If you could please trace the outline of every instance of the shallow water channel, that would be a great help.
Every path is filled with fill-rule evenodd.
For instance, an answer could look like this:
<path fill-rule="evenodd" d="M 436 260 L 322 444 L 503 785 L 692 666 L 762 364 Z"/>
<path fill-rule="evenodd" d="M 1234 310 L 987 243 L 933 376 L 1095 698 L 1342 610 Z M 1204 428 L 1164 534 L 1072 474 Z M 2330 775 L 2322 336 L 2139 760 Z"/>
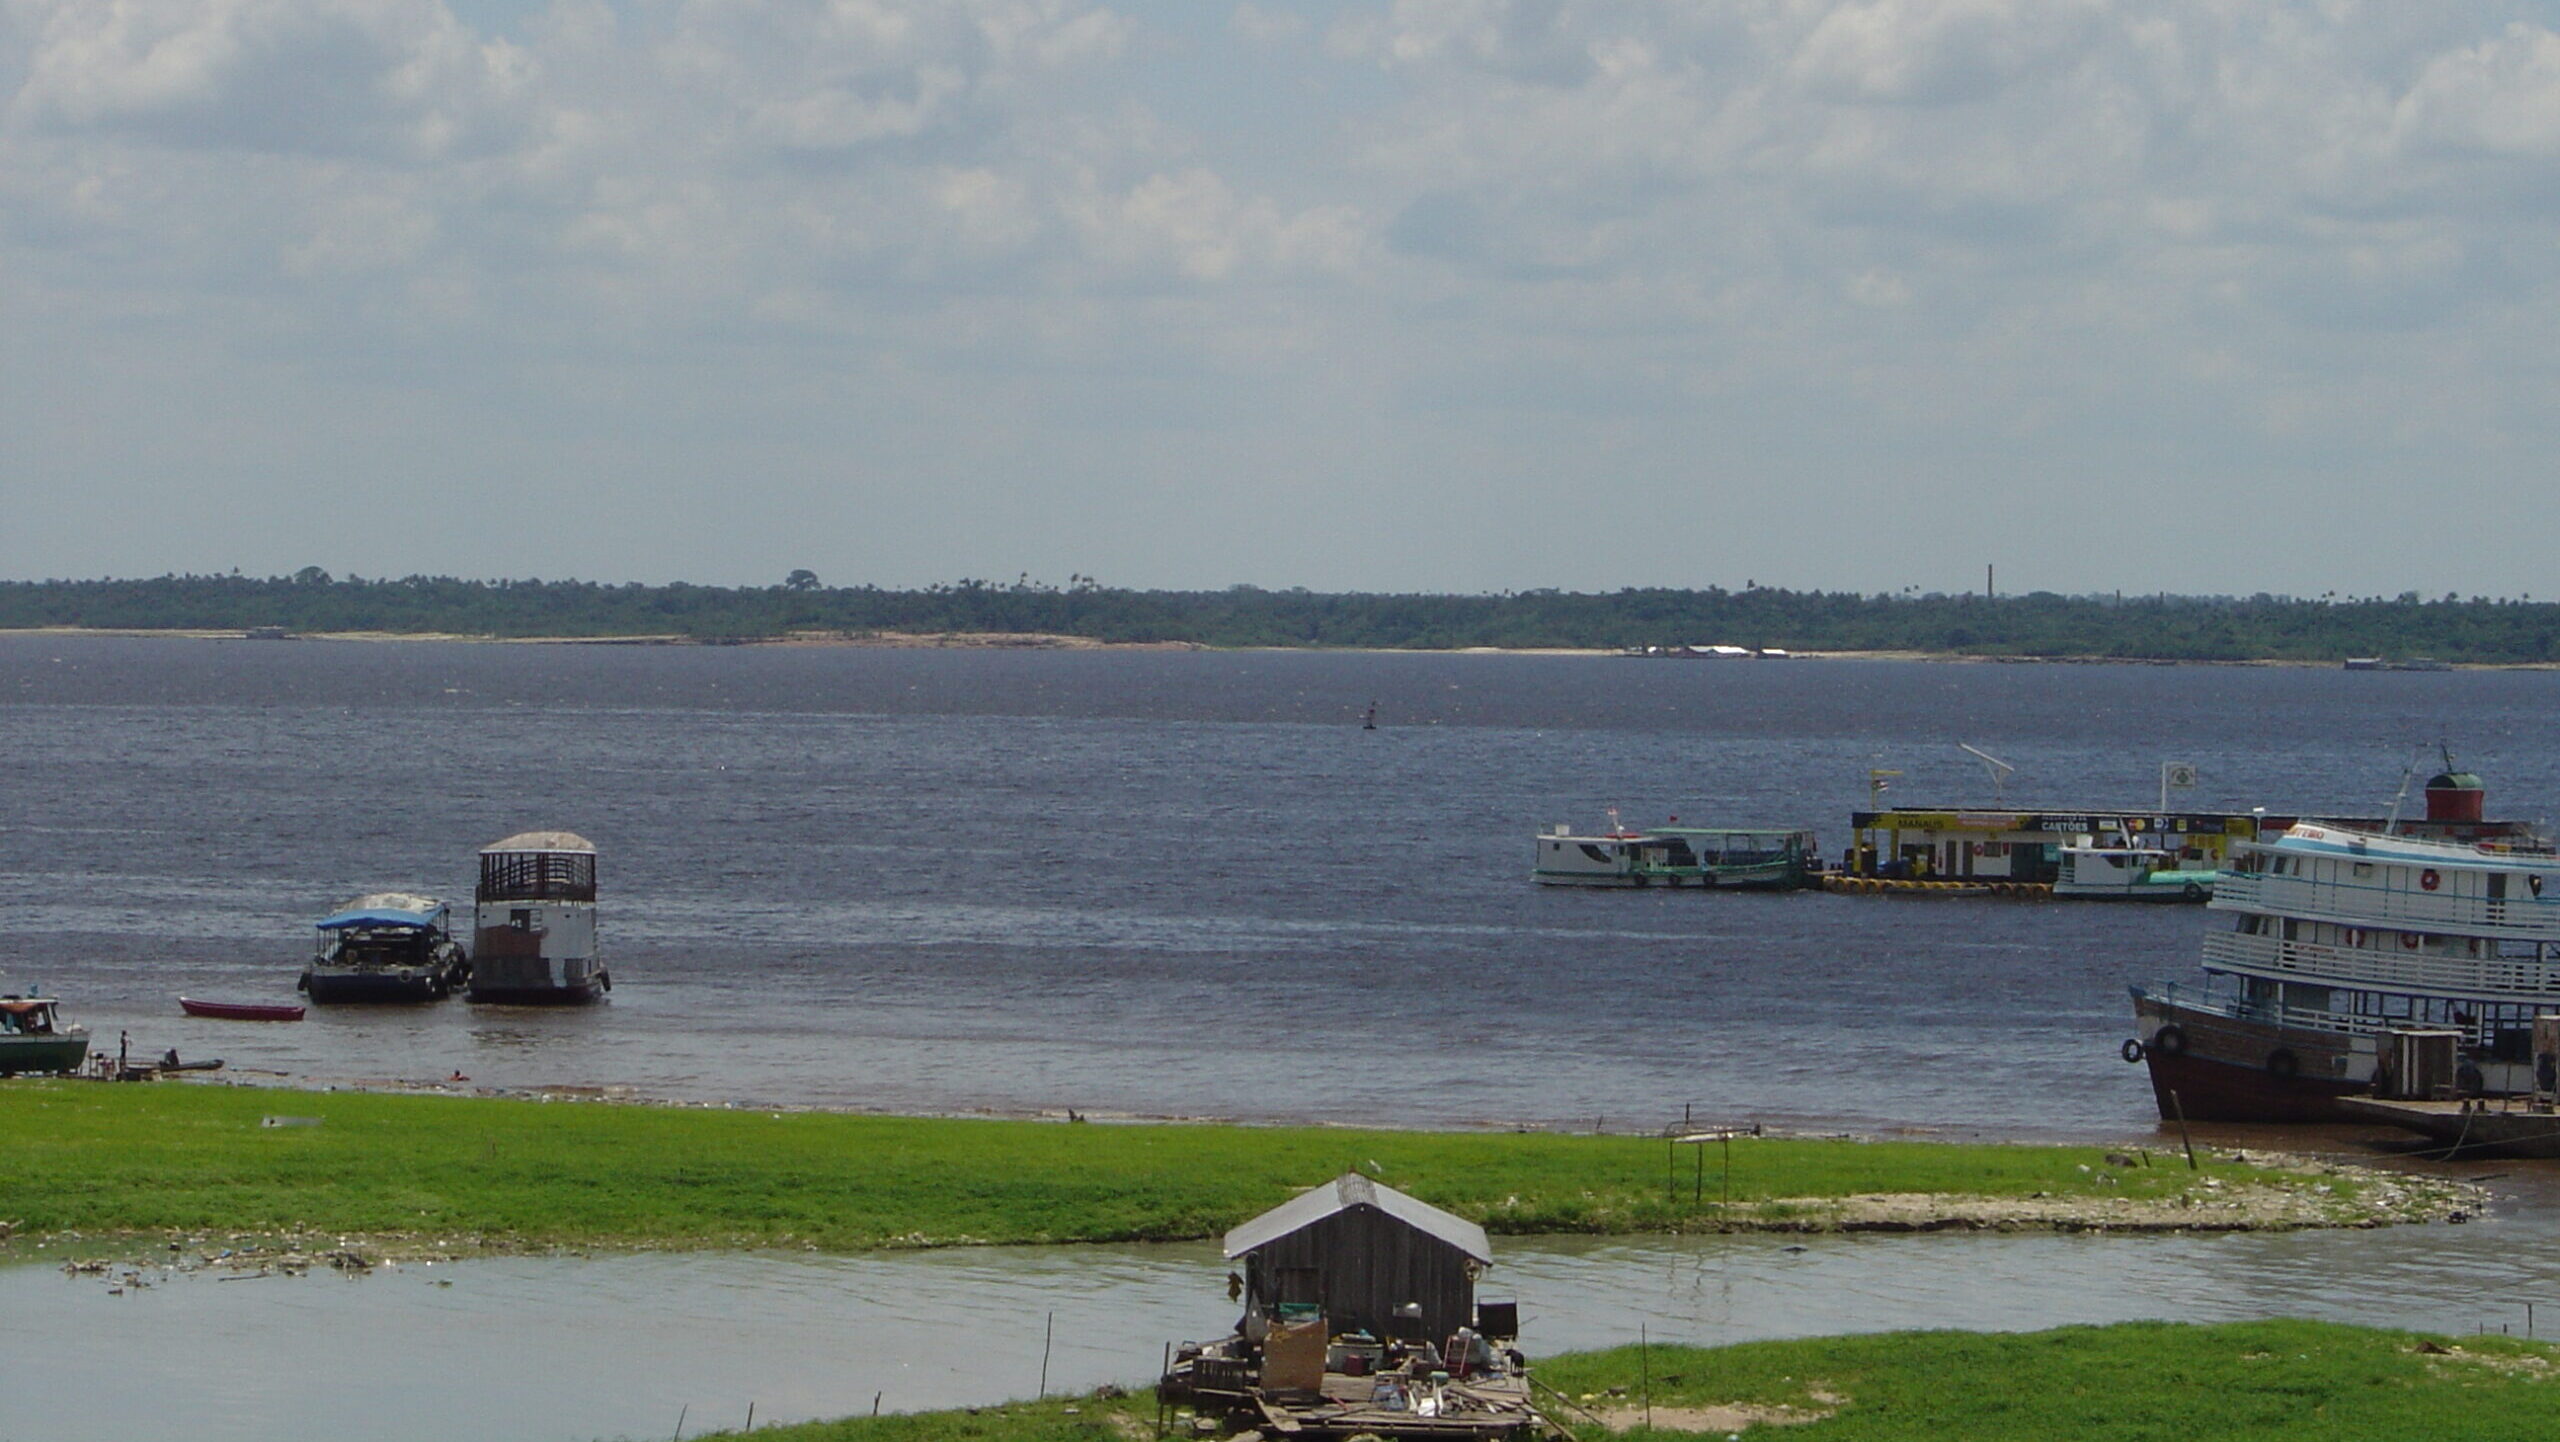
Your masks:
<path fill-rule="evenodd" d="M 11 1378 L 43 1378 L 0 1411 L 0 1439 L 164 1434 L 178 1418 L 191 1442 L 306 1436 L 543 1442 L 664 1435 L 766 1421 L 986 1403 L 1035 1394 L 1045 1365 L 1052 1392 L 1150 1380 L 1168 1340 L 1218 1334 L 1231 1322 L 1214 1245 L 994 1248 L 830 1258 L 766 1253 L 507 1258 L 229 1281 L 220 1271 L 144 1271 L 145 1288 L 28 1263 L 0 1268 L 0 1355 Z M 2019 1329 L 2148 1318 L 2202 1320 L 2303 1316 L 2463 1333 L 2498 1329 L 2560 1331 L 2560 1184 L 2535 1172 L 2491 1183 L 2503 1194 L 2493 1215 L 2467 1225 L 2218 1237 L 1983 1234 L 1499 1239 L 1483 1295 L 1518 1297 L 1532 1355 L 1638 1340 L 1702 1342 L 1928 1327 Z"/>

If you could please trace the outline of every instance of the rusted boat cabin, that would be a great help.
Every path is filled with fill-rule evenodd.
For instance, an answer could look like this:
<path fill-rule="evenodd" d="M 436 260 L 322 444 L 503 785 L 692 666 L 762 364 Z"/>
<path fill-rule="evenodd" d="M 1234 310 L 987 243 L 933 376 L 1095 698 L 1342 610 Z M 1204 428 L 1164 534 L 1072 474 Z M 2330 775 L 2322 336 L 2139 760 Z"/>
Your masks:
<path fill-rule="evenodd" d="M 1233 1335 L 1211 1343 L 1185 1344 L 1159 1390 L 1167 1402 L 1192 1406 L 1198 1431 L 1327 1439 L 1371 1435 L 1436 1442 L 1493 1442 L 1546 1435 L 1553 1430 L 1532 1402 L 1524 1359 L 1507 1345 L 1516 1333 L 1516 1305 L 1476 1302 L 1476 1279 L 1492 1258 L 1481 1227 L 1355 1173 L 1309 1191 L 1228 1233 L 1224 1254 L 1241 1267 L 1232 1286 L 1245 1311 Z"/>

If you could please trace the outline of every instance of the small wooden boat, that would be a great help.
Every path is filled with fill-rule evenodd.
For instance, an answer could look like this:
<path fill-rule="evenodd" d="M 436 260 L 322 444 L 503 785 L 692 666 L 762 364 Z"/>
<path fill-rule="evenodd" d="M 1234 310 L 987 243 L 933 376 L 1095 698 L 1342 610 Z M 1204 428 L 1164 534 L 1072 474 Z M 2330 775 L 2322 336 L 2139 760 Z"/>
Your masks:
<path fill-rule="evenodd" d="M 304 1018 L 305 1008 L 298 1004 L 255 1003 L 202 1000 L 181 996 L 178 1001 L 187 1015 L 219 1019 L 251 1021 L 298 1021 Z"/>

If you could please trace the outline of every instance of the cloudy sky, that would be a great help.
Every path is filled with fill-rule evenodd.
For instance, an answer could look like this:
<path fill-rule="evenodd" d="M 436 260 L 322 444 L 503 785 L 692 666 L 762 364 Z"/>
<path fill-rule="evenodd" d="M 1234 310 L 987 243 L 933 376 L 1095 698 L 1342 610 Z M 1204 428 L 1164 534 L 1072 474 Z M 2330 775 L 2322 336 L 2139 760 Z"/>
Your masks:
<path fill-rule="evenodd" d="M 768 583 L 801 566 L 836 584 L 1093 575 L 1112 585 L 1471 591 L 1644 584 L 1966 590 L 1996 562 L 2002 589 L 2560 594 L 2560 4 L 2326 0 L 1682 0 L 0 0 L 0 576 L 247 570 Z"/>

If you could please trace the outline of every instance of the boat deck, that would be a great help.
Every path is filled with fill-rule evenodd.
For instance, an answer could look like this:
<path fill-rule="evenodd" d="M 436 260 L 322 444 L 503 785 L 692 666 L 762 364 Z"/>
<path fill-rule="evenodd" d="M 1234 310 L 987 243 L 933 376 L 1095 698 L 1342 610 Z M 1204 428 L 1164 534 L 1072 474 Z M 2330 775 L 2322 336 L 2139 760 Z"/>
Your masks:
<path fill-rule="evenodd" d="M 2496 1097 L 2478 1100 L 2385 1100 L 2364 1096 L 2340 1097 L 2335 1104 L 2341 1112 L 2361 1120 L 2384 1122 L 2434 1138 L 2457 1150 L 2489 1152 L 2520 1157 L 2560 1158 L 2560 1112 L 2520 1097 Z"/>
<path fill-rule="evenodd" d="M 1257 1396 L 1264 1434 L 1274 1436 L 1348 1437 L 1355 1434 L 1426 1439 L 1492 1439 L 1526 1431 L 1533 1435 L 1545 1433 L 1549 1426 L 1533 1405 L 1526 1379 L 1512 1374 L 1475 1381 L 1450 1381 L 1439 1388 L 1434 1413 L 1416 1410 L 1412 1399 L 1430 1396 L 1430 1385 L 1394 1374 L 1357 1376 L 1327 1372 L 1318 1392 Z M 1382 1381 L 1405 1396 L 1407 1406 L 1382 1405 L 1379 1400 Z"/>

